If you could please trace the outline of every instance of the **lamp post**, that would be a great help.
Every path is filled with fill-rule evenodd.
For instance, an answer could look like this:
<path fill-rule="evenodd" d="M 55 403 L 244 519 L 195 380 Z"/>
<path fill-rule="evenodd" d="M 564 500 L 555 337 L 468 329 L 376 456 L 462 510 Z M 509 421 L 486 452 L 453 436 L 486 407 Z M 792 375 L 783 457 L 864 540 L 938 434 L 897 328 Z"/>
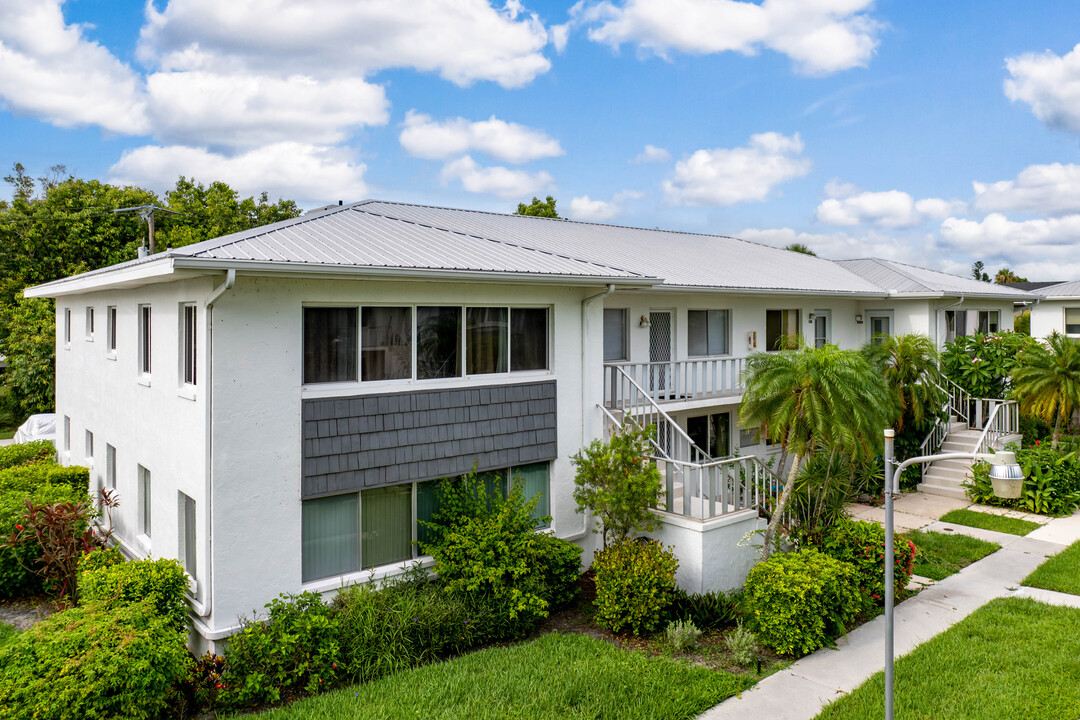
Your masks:
<path fill-rule="evenodd" d="M 884 589 L 886 636 L 885 695 L 885 720 L 894 720 L 894 512 L 893 505 L 894 497 L 900 495 L 899 482 L 903 470 L 913 465 L 953 459 L 983 460 L 991 463 L 990 477 L 1001 479 L 1023 478 L 1023 472 L 1016 462 L 1015 454 L 1007 451 L 992 453 L 946 453 L 910 458 L 895 467 L 894 450 L 895 431 L 889 428 L 884 430 L 885 510 L 885 556 L 884 565 L 885 585 Z"/>

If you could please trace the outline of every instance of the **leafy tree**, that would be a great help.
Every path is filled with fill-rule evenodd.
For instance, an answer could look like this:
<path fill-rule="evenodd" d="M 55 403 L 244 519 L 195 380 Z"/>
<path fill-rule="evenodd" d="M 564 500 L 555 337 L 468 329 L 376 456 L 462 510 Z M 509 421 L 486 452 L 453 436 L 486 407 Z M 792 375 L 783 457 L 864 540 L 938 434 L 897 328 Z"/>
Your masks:
<path fill-rule="evenodd" d="M 816 257 L 816 253 L 811 250 L 808 246 L 802 243 L 795 242 L 786 246 L 784 249 L 790 251 L 804 254 L 814 256 Z"/>
<path fill-rule="evenodd" d="M 18 402 L 23 414 L 42 412 L 51 412 L 54 407 L 55 317 L 53 300 L 44 299 L 29 299 L 17 298 L 13 305 L 3 309 L 0 318 L 5 327 L 4 338 L 0 343 L 0 352 L 7 356 L 8 366 L 5 379 Z"/>
<path fill-rule="evenodd" d="M 1017 275 L 1009 268 L 1005 267 L 998 270 L 994 278 L 994 283 L 998 284 L 1015 283 L 1021 283 L 1028 282 L 1027 278 L 1023 278 Z"/>
<path fill-rule="evenodd" d="M 972 275 L 975 280 L 986 282 L 990 282 L 990 277 L 984 270 L 984 263 L 981 261 L 975 261 L 972 266 Z"/>
<path fill-rule="evenodd" d="M 653 530 L 660 526 L 659 520 L 649 509 L 659 501 L 662 489 L 662 479 L 659 471 L 650 459 L 650 438 L 655 431 L 654 425 L 642 428 L 626 422 L 608 442 L 595 440 L 570 458 L 576 470 L 574 497 L 580 511 L 589 510 L 601 524 L 604 547 L 627 538 L 634 532 Z"/>
<path fill-rule="evenodd" d="M 941 354 L 943 374 L 975 398 L 1004 398 L 1009 391 L 1010 375 L 1024 352 L 1038 343 L 1030 337 L 1009 331 L 1003 331 L 987 335 L 977 334 L 958 337 L 946 345 Z"/>
<path fill-rule="evenodd" d="M 1030 336 L 1030 330 L 1031 314 L 1029 309 L 1014 318 L 1014 332 L 1021 335 Z"/>
<path fill-rule="evenodd" d="M 798 349 L 769 353 L 755 353 L 747 359 L 744 374 L 745 389 L 739 412 L 740 425 L 759 428 L 771 442 L 780 444 L 792 459 L 786 482 L 765 533 L 763 560 L 771 554 L 776 528 L 785 512 L 802 462 L 822 448 L 856 456 L 867 456 L 876 449 L 875 440 L 893 412 L 893 399 L 872 365 L 858 351 L 842 350 L 830 345 L 815 349 L 804 345 Z"/>
<path fill-rule="evenodd" d="M 1080 405 L 1080 343 L 1055 331 L 1047 339 L 1045 344 L 1034 344 L 1023 354 L 1011 375 L 1014 396 L 1019 400 L 1021 411 L 1033 413 L 1048 423 L 1054 422 L 1051 449 L 1057 449 L 1062 421 L 1067 425 L 1074 409 Z"/>
<path fill-rule="evenodd" d="M 556 208 L 556 200 L 549 194 L 543 202 L 534 196 L 530 204 L 519 203 L 515 214 L 530 216 L 553 218 L 559 218 Z"/>
<path fill-rule="evenodd" d="M 295 217 L 301 213 L 294 200 L 280 200 L 276 203 L 269 203 L 267 193 L 262 193 L 258 201 L 251 197 L 239 201 L 237 192 L 223 182 L 213 182 L 207 187 L 181 175 L 174 189 L 166 194 L 168 209 L 178 212 L 183 216 L 164 215 L 161 219 L 161 230 L 156 236 L 158 249 L 179 247 Z"/>

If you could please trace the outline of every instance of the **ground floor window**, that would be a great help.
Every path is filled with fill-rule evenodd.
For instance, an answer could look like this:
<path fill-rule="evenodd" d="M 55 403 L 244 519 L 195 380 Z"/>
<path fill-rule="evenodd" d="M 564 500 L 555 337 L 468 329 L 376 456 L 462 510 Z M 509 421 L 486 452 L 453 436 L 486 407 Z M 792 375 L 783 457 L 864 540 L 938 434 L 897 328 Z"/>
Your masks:
<path fill-rule="evenodd" d="M 418 545 L 431 537 L 424 523 L 430 520 L 438 509 L 438 480 L 395 485 L 328 497 L 306 500 L 302 504 L 302 581 L 306 582 L 345 574 L 363 569 L 406 561 L 420 556 Z M 545 462 L 482 473 L 489 488 L 506 494 L 511 478 L 520 478 L 527 498 L 539 498 L 533 515 L 538 519 L 549 515 L 549 463 Z"/>
<path fill-rule="evenodd" d="M 730 455 L 730 414 L 726 412 L 687 418 L 687 433 L 693 442 L 700 448 L 707 451 L 712 458 L 722 458 Z"/>
<path fill-rule="evenodd" d="M 982 334 L 987 334 L 997 332 L 999 328 L 999 321 L 1000 315 L 999 311 L 979 311 L 979 327 L 978 332 Z"/>

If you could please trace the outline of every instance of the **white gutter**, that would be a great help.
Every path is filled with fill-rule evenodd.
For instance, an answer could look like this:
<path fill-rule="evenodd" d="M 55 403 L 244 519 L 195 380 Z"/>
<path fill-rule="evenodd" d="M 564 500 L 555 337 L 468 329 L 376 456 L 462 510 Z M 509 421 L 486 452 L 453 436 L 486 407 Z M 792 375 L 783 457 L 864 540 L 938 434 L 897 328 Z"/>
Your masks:
<path fill-rule="evenodd" d="M 205 426 L 206 430 L 205 440 L 206 456 L 204 501 L 205 505 L 203 528 L 205 547 L 203 570 L 202 600 L 189 596 L 189 602 L 196 617 L 195 623 L 202 635 L 208 640 L 217 640 L 235 632 L 238 627 L 216 632 L 210 632 L 206 625 L 197 619 L 210 616 L 212 609 L 212 540 L 212 478 L 213 466 L 212 462 L 213 436 L 212 430 L 213 416 L 212 390 L 213 386 L 212 374 L 213 370 L 213 306 L 225 293 L 234 287 L 236 279 L 236 271 L 230 268 L 223 283 L 214 289 L 205 301 L 206 315 L 206 367 L 205 371 L 206 385 L 205 396 L 206 418 Z"/>
<path fill-rule="evenodd" d="M 591 303 L 598 299 L 608 297 L 616 291 L 614 283 L 609 283 L 606 289 L 599 293 L 585 297 L 582 301 L 581 308 L 581 371 L 582 389 L 581 396 L 582 400 L 581 417 L 581 447 L 587 446 L 590 440 L 587 435 L 587 417 L 591 411 L 590 395 L 586 390 L 589 384 L 587 380 L 588 366 L 586 362 L 587 358 L 588 333 L 588 310 Z M 563 539 L 573 541 L 580 539 L 587 535 L 591 526 L 591 515 L 587 510 L 583 515 L 582 529 L 570 536 L 564 536 Z"/>

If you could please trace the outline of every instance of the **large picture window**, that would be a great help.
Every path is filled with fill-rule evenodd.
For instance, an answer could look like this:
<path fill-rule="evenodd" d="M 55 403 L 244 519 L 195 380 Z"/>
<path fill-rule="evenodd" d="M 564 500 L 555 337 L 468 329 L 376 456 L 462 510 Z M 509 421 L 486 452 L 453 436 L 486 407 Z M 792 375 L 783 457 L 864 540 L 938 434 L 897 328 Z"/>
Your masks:
<path fill-rule="evenodd" d="M 363 307 L 361 311 L 361 380 L 366 381 L 412 378 L 412 307 Z"/>
<path fill-rule="evenodd" d="M 305 384 L 350 381 L 357 380 L 357 307 L 309 307 L 304 309 L 304 380 Z"/>
<path fill-rule="evenodd" d="M 729 314 L 727 310 L 688 310 L 688 356 L 699 356 L 724 355 L 729 353 Z"/>
<path fill-rule="evenodd" d="M 430 532 L 424 525 L 438 511 L 438 480 L 389 486 L 334 496 L 303 501 L 301 523 L 302 582 L 306 582 L 332 577 L 378 566 L 394 564 L 420 557 L 419 544 L 430 540 Z M 549 463 L 543 462 L 482 473 L 488 488 L 506 495 L 510 478 L 521 478 L 526 499 L 537 498 L 534 516 L 538 523 L 549 514 Z"/>
<path fill-rule="evenodd" d="M 793 310 L 766 310 L 766 351 L 774 351 L 794 348 L 797 344 L 797 339 L 800 327 L 799 323 L 800 311 L 792 309 Z"/>

